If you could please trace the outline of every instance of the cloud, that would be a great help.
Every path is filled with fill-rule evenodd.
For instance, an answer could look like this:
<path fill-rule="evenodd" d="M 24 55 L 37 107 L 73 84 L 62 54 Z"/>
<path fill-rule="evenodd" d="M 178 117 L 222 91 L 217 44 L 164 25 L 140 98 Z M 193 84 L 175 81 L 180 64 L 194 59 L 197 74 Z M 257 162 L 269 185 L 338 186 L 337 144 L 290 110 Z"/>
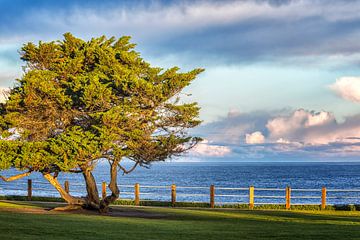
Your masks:
<path fill-rule="evenodd" d="M 324 144 L 329 144 L 335 142 L 349 142 L 349 140 L 355 141 L 360 135 L 360 115 L 355 115 L 347 117 L 343 122 L 338 122 L 332 113 L 324 111 L 317 112 L 299 109 L 287 115 L 270 119 L 266 125 L 268 132 L 267 140 L 270 142 L 276 142 L 280 140 L 292 142 L 301 142 L 305 144 L 319 145 Z"/>
<path fill-rule="evenodd" d="M 261 131 L 264 135 L 268 131 L 265 126 L 269 118 L 277 116 L 286 110 L 275 111 L 272 113 L 260 111 L 256 112 L 240 113 L 239 111 L 231 109 L 226 117 L 221 118 L 216 121 L 205 124 L 193 130 L 193 134 L 206 138 L 217 144 L 236 144 L 245 143 L 245 134 L 257 131 Z"/>
<path fill-rule="evenodd" d="M 335 83 L 331 85 L 330 84 L 330 89 L 332 89 L 336 94 L 345 99 L 354 102 L 360 103 L 360 77 L 342 77 L 338 79 L 337 79 Z"/>
<path fill-rule="evenodd" d="M 282 138 L 278 138 L 280 139 L 276 140 L 276 143 L 283 144 L 290 144 L 292 143 L 288 140 Z"/>
<path fill-rule="evenodd" d="M 62 33 L 70 31 L 81 37 L 89 38 L 98 35 L 132 35 L 145 53 L 155 57 L 177 55 L 179 59 L 186 55 L 186 61 L 196 59 L 196 63 L 216 64 L 220 63 L 235 63 L 258 60 L 280 60 L 293 57 L 303 57 L 307 59 L 314 57 L 326 57 L 345 56 L 351 60 L 353 55 L 359 60 L 358 54 L 360 47 L 359 39 L 360 1 L 334 1 L 316 0 L 288 1 L 275 0 L 229 1 L 154 1 L 116 2 L 109 2 L 98 5 L 93 1 L 89 4 L 85 1 L 70 1 L 65 4 L 58 4 L 54 7 L 45 3 L 18 4 L 14 9 L 10 3 L 2 2 L 5 14 L 0 17 L 0 43 L 46 40 L 60 39 Z"/>
<path fill-rule="evenodd" d="M 263 134 L 259 131 L 255 131 L 257 132 L 254 132 L 250 134 L 246 134 L 245 137 L 245 142 L 248 144 L 260 144 L 265 142 L 265 138 Z"/>
<path fill-rule="evenodd" d="M 192 155 L 202 157 L 223 157 L 230 154 L 231 153 L 231 149 L 230 148 L 226 146 L 214 145 L 209 143 L 209 141 L 205 140 L 204 140 L 193 148 L 191 152 Z"/>
<path fill-rule="evenodd" d="M 210 123 L 203 126 L 195 134 L 200 135 L 205 137 L 214 145 L 226 147 L 232 152 L 228 155 L 223 155 L 224 158 L 248 159 L 273 159 L 277 160 L 286 159 L 313 159 L 322 160 L 326 159 L 353 158 L 360 157 L 360 115 L 356 115 L 350 116 L 339 122 L 331 112 L 323 111 L 316 112 L 304 109 L 296 110 L 283 110 L 271 112 L 261 112 L 239 113 L 235 115 L 232 113 L 216 122 Z"/>
<path fill-rule="evenodd" d="M 300 142 L 305 141 L 309 143 L 322 143 L 332 139 L 328 139 L 322 134 L 318 134 L 317 132 L 322 132 L 321 129 L 325 129 L 324 126 L 334 126 L 335 129 L 337 126 L 335 118 L 331 113 L 323 111 L 319 112 L 309 111 L 303 109 L 299 109 L 290 114 L 286 116 L 277 117 L 269 120 L 265 127 L 269 130 L 269 134 L 268 138 L 273 140 L 277 140 L 282 138 L 287 140 Z"/>

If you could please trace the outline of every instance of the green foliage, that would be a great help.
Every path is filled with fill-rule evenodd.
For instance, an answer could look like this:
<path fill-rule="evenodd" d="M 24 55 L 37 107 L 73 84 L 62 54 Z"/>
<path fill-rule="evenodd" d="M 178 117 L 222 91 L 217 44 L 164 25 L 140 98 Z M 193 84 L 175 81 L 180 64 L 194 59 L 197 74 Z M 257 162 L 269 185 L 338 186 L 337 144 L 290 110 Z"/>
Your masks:
<path fill-rule="evenodd" d="M 195 145 L 200 139 L 188 136 L 186 130 L 200 124 L 199 116 L 199 108 L 196 103 L 179 103 L 179 97 L 182 89 L 190 84 L 203 69 L 196 69 L 182 74 L 176 66 L 166 70 L 152 66 L 141 58 L 139 53 L 134 50 L 135 44 L 130 43 L 130 37 L 112 38 L 108 39 L 104 36 L 85 41 L 66 32 L 62 41 L 31 43 L 25 44 L 21 50 L 21 59 L 26 62 L 24 75 L 10 92 L 7 103 L 0 105 L 0 132 L 4 139 L 10 136 L 8 129 L 15 128 L 20 132 L 21 138 L 15 141 L 0 140 L 0 170 L 14 167 L 18 169 L 53 173 L 92 169 L 98 158 L 106 158 L 110 160 L 128 158 L 142 166 L 150 164 L 154 161 L 161 161 L 180 154 Z"/>
<path fill-rule="evenodd" d="M 0 141 L 0 150 L 1 148 L 0 155 L 0 169 L 9 169 L 13 164 L 18 154 L 18 151 L 19 143 L 15 142 L 7 141 Z"/>

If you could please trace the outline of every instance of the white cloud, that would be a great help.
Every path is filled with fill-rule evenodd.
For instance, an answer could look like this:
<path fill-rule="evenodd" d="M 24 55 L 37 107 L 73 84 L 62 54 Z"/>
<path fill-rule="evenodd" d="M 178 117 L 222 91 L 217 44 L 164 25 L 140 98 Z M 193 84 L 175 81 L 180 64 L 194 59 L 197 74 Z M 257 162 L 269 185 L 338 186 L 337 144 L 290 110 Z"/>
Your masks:
<path fill-rule="evenodd" d="M 304 126 L 309 127 L 326 124 L 334 120 L 334 116 L 330 113 L 325 111 L 320 111 L 322 112 L 314 113 L 308 113 L 307 115 L 307 119 Z"/>
<path fill-rule="evenodd" d="M 208 140 L 205 140 L 195 146 L 192 150 L 192 154 L 196 156 L 209 157 L 222 157 L 230 154 L 231 153 L 231 149 L 227 146 L 225 146 L 210 144 Z"/>
<path fill-rule="evenodd" d="M 277 142 L 281 139 L 291 142 L 301 142 L 305 144 L 311 144 L 316 145 L 344 142 L 355 141 L 360 135 L 360 116 L 356 115 L 346 118 L 344 122 L 338 123 L 332 113 L 324 111 L 319 112 L 309 111 L 303 109 L 299 109 L 286 116 L 277 117 L 270 119 L 266 125 L 269 132 L 267 137 L 269 142 Z"/>
<path fill-rule="evenodd" d="M 270 133 L 270 137 L 274 139 L 284 138 L 290 135 L 296 135 L 300 129 L 310 128 L 310 127 L 326 125 L 335 121 L 334 117 L 331 113 L 323 111 L 319 112 L 308 111 L 303 109 L 300 109 L 295 111 L 291 114 L 287 116 L 283 116 L 274 118 L 269 120 L 266 126 Z"/>
<path fill-rule="evenodd" d="M 291 142 L 285 139 L 281 138 L 280 137 L 277 141 L 276 139 L 276 143 L 283 144 L 290 144 Z"/>
<path fill-rule="evenodd" d="M 248 144 L 260 144 L 265 142 L 265 138 L 263 134 L 259 131 L 255 131 L 257 132 L 254 132 L 250 134 L 246 134 L 245 138 L 245 142 Z"/>
<path fill-rule="evenodd" d="M 331 85 L 330 86 L 330 90 L 331 89 L 337 94 L 341 97 L 347 100 L 354 102 L 360 103 L 360 77 L 342 77 L 338 79 L 337 79 L 335 83 Z"/>

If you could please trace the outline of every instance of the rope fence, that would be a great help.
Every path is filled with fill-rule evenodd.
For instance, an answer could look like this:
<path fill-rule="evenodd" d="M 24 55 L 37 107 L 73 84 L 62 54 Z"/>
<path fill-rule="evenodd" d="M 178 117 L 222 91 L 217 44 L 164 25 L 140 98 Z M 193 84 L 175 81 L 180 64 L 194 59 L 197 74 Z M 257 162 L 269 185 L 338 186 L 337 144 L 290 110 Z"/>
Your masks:
<path fill-rule="evenodd" d="M 215 205 L 234 204 L 248 204 L 251 210 L 255 205 L 278 204 L 284 204 L 286 209 L 290 209 L 291 205 L 302 205 L 301 200 L 312 200 L 312 202 L 305 205 L 320 205 L 323 210 L 328 205 L 333 205 L 332 200 L 348 200 L 348 203 L 360 203 L 360 189 L 328 189 L 324 187 L 320 189 L 309 189 L 297 188 L 291 189 L 289 186 L 285 188 L 255 188 L 254 186 L 246 187 L 216 187 L 212 185 L 208 187 L 198 186 L 177 186 L 173 184 L 169 186 L 159 185 L 141 185 L 137 183 L 134 185 L 118 185 L 120 189 L 120 195 L 121 199 L 133 199 L 136 206 L 140 204 L 140 200 L 153 200 L 153 197 L 161 197 L 162 201 L 170 201 L 172 206 L 176 206 L 177 198 L 185 198 L 189 202 L 208 202 L 212 209 Z M 0 188 L 0 191 L 6 190 L 11 192 L 11 190 L 26 194 L 28 200 L 31 200 L 34 193 L 41 191 L 49 193 L 57 193 L 56 189 L 51 189 L 51 185 L 40 181 L 33 181 L 29 178 L 26 183 L 16 185 L 17 189 Z M 72 187 L 85 187 L 85 184 L 73 183 L 70 185 L 69 181 L 64 181 L 64 187 L 65 191 L 70 192 Z M 102 182 L 98 187 L 101 191 L 101 197 L 105 198 L 107 194 L 107 182 Z M 194 201 L 197 196 L 208 201 Z M 227 199 L 230 201 L 219 201 L 219 199 Z M 73 190 L 73 193 L 80 193 Z M 300 193 L 304 195 L 297 195 Z"/>

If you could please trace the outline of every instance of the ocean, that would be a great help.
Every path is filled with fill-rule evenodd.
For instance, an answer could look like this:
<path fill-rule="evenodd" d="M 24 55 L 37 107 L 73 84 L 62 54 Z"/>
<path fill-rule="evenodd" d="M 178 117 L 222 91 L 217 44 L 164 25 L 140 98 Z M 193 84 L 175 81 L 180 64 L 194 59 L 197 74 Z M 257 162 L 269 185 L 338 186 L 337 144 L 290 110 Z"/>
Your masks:
<path fill-rule="evenodd" d="M 209 185 L 215 185 L 216 203 L 248 203 L 248 186 L 255 186 L 255 203 L 285 203 L 285 190 L 287 186 L 291 187 L 292 204 L 319 204 L 321 200 L 321 187 L 327 187 L 327 204 L 360 204 L 360 163 L 296 162 L 254 162 L 248 163 L 240 162 L 236 163 L 214 162 L 189 163 L 185 162 L 163 162 L 153 164 L 150 169 L 138 168 L 133 172 L 127 175 L 119 174 L 118 183 L 120 187 L 120 197 L 128 199 L 133 198 L 134 184 L 139 182 L 142 199 L 170 201 L 170 184 L 177 184 L 177 201 L 209 202 Z M 59 196 L 50 184 L 38 173 L 33 173 L 27 178 L 11 182 L 0 181 L 0 195 L 27 195 L 27 179 L 31 178 L 33 182 L 33 196 Z M 85 192 L 83 180 L 81 174 L 59 174 L 59 180 L 62 184 L 67 179 L 70 184 L 70 192 L 77 196 L 85 196 Z M 101 193 L 101 181 L 109 182 L 108 165 L 103 162 L 95 168 L 95 175 Z M 17 172 L 13 170 L 2 171 L 3 175 L 8 176 Z"/>

